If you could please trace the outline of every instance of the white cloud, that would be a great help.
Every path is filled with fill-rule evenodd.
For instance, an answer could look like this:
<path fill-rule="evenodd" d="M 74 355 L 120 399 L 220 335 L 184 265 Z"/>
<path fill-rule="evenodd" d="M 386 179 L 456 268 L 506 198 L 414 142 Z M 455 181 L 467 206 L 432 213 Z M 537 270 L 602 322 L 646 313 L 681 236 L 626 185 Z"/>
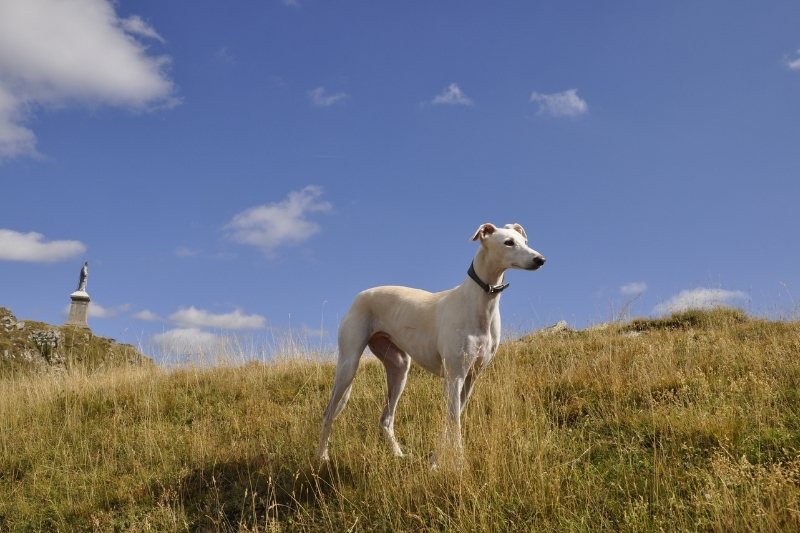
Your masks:
<path fill-rule="evenodd" d="M 131 34 L 156 40 L 164 44 L 165 40 L 156 30 L 137 15 L 134 15 L 126 19 L 120 21 L 122 29 Z"/>
<path fill-rule="evenodd" d="M 348 98 L 348 95 L 345 93 L 327 94 L 326 90 L 322 87 L 318 87 L 307 92 L 308 96 L 314 105 L 320 107 L 329 107 Z"/>
<path fill-rule="evenodd" d="M 259 315 L 246 315 L 239 308 L 230 313 L 220 314 L 214 314 L 208 311 L 192 307 L 179 309 L 168 318 L 183 327 L 210 327 L 224 329 L 259 329 L 265 327 L 266 321 L 264 317 Z"/>
<path fill-rule="evenodd" d="M 147 321 L 156 321 L 161 320 L 161 317 L 157 314 L 149 310 L 143 310 L 133 314 L 133 318 L 140 320 Z"/>
<path fill-rule="evenodd" d="M 113 318 L 126 311 L 130 308 L 130 303 L 108 308 L 103 306 L 93 301 L 89 303 L 88 314 L 89 317 L 103 319 Z"/>
<path fill-rule="evenodd" d="M 456 83 L 451 83 L 448 87 L 444 89 L 442 93 L 434 97 L 431 103 L 438 105 L 457 105 L 470 106 L 474 105 L 474 101 L 465 95 Z"/>
<path fill-rule="evenodd" d="M 35 232 L 21 233 L 6 229 L 0 229 L 0 260 L 35 262 L 56 262 L 76 256 L 86 251 L 86 247 L 82 242 L 72 240 L 50 241 L 45 241 L 43 235 Z"/>
<path fill-rule="evenodd" d="M 238 62 L 236 58 L 225 45 L 216 51 L 213 56 L 215 60 L 221 63 L 232 65 Z"/>
<path fill-rule="evenodd" d="M 318 327 L 312 327 L 304 324 L 300 327 L 299 332 L 302 337 L 309 338 L 321 338 L 325 336 L 327 329 L 323 330 Z"/>
<path fill-rule="evenodd" d="M 112 0 L 0 0 L 0 131 L 0 158 L 37 154 L 35 134 L 25 125 L 34 111 L 44 106 L 54 107 L 72 104 L 121 106 L 138 109 L 175 105 L 178 101 L 173 95 L 174 85 L 165 73 L 170 58 L 149 54 L 145 46 L 136 40 L 136 36 L 164 40 L 152 27 L 135 15 L 123 20 L 117 16 Z"/>
<path fill-rule="evenodd" d="M 544 94 L 533 92 L 530 97 L 530 101 L 539 104 L 539 114 L 548 114 L 555 117 L 576 117 L 585 113 L 589 110 L 587 102 L 579 97 L 576 89 L 570 89 L 564 92 L 549 94 Z"/>
<path fill-rule="evenodd" d="M 791 70 L 800 70 L 800 48 L 796 53 L 796 57 L 793 59 L 790 58 L 786 59 L 786 66 Z"/>
<path fill-rule="evenodd" d="M 684 311 L 690 309 L 709 309 L 721 306 L 729 306 L 734 304 L 734 302 L 745 300 L 749 297 L 748 294 L 742 291 L 731 291 L 722 289 L 700 288 L 689 290 L 685 290 L 676 295 L 664 302 L 658 305 L 654 309 L 654 313 L 659 314 L 664 314 Z"/>
<path fill-rule="evenodd" d="M 210 355 L 223 349 L 224 340 L 221 336 L 195 328 L 177 328 L 154 335 L 151 340 L 159 349 L 166 353 L 189 354 L 205 354 Z"/>
<path fill-rule="evenodd" d="M 331 204 L 320 199 L 323 193 L 322 187 L 310 185 L 298 191 L 293 191 L 282 201 L 250 208 L 236 215 L 225 227 L 229 232 L 229 238 L 238 243 L 258 247 L 266 253 L 270 253 L 280 246 L 304 242 L 320 231 L 319 225 L 307 218 L 309 214 L 330 212 L 332 208 Z"/>
<path fill-rule="evenodd" d="M 20 124 L 26 116 L 24 102 L 3 87 L 0 77 L 0 160 L 21 155 L 36 155 L 35 147 L 36 141 L 34 133 L 29 129 Z"/>
<path fill-rule="evenodd" d="M 124 304 L 112 307 L 105 307 L 94 301 L 90 301 L 88 309 L 88 318 L 104 319 L 108 319 L 116 317 L 125 312 L 130 308 L 130 304 Z M 71 305 L 67 304 L 63 309 L 64 315 L 68 315 L 70 310 Z"/>
<path fill-rule="evenodd" d="M 195 257 L 199 255 L 199 251 L 189 248 L 185 246 L 179 246 L 174 250 L 174 254 L 178 257 L 186 258 L 187 257 Z"/>
<path fill-rule="evenodd" d="M 648 286 L 645 282 L 631 282 L 621 286 L 619 289 L 621 294 L 629 296 L 638 295 L 643 293 L 647 290 Z"/>

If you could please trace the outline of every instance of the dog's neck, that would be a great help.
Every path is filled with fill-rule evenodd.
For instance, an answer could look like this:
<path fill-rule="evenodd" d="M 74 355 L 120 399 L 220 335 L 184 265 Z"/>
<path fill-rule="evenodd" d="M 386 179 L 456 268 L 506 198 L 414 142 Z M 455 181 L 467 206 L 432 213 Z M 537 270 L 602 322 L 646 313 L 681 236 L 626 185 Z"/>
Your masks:
<path fill-rule="evenodd" d="M 488 252 L 481 246 L 473 260 L 474 271 L 481 280 L 488 285 L 493 286 L 499 286 L 503 284 L 504 274 L 506 268 L 500 267 L 490 259 Z M 490 296 L 499 296 L 500 292 L 492 294 L 486 293 Z M 476 283 L 472 280 L 468 279 L 467 283 Z M 480 290 L 485 292 L 484 289 L 475 284 Z"/>

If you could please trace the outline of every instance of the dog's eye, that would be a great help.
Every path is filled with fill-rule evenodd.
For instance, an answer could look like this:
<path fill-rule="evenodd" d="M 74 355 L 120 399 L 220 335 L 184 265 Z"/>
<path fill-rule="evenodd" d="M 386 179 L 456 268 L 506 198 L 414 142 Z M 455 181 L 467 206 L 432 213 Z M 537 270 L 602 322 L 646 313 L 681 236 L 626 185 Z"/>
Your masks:
<path fill-rule="evenodd" d="M 507 246 L 513 247 L 515 245 L 515 241 L 512 239 L 508 239 L 503 243 Z"/>

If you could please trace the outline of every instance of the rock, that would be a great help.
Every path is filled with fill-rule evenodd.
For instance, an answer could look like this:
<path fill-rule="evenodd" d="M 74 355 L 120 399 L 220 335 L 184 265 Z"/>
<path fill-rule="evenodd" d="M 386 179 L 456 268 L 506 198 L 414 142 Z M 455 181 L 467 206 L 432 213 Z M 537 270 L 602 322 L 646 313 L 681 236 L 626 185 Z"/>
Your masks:
<path fill-rule="evenodd" d="M 7 332 L 12 330 L 20 324 L 11 316 L 5 315 L 0 320 L 0 324 Z"/>
<path fill-rule="evenodd" d="M 4 308 L 0 308 L 0 326 L 5 332 L 9 332 L 15 329 L 19 329 L 19 322 L 17 322 L 16 317 L 12 314 L 8 310 Z"/>
<path fill-rule="evenodd" d="M 542 329 L 536 332 L 536 334 L 543 335 L 565 332 L 573 331 L 565 320 L 560 320 L 555 324 L 551 326 Z"/>
<path fill-rule="evenodd" d="M 30 334 L 29 338 L 36 346 L 42 357 L 52 364 L 59 364 L 63 358 L 56 350 L 59 346 L 61 339 L 61 333 L 56 330 L 47 330 L 43 331 L 36 331 Z"/>

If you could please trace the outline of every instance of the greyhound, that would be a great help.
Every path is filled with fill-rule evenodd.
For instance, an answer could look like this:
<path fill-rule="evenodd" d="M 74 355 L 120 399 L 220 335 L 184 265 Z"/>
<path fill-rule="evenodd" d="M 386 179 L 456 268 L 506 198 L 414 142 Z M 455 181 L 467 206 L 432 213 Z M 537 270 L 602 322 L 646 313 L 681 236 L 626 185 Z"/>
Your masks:
<path fill-rule="evenodd" d="M 460 419 L 477 379 L 496 353 L 500 339 L 499 296 L 508 285 L 503 283 L 506 269 L 536 270 L 545 263 L 545 257 L 528 246 L 526 232 L 520 224 L 508 224 L 503 229 L 487 223 L 480 226 L 471 238 L 481 242 L 464 283 L 452 289 L 435 293 L 409 287 L 389 286 L 374 287 L 358 294 L 338 330 L 339 353 L 331 398 L 324 413 L 318 451 L 319 461 L 329 460 L 328 445 L 333 421 L 343 410 L 350 396 L 352 382 L 364 350 L 368 346 L 386 369 L 388 393 L 379 424 L 395 456 L 403 457 L 403 452 L 394 434 L 394 417 L 397 404 L 405 386 L 412 359 L 426 370 L 444 379 L 447 414 L 444 434 L 460 455 L 462 451 Z"/>

